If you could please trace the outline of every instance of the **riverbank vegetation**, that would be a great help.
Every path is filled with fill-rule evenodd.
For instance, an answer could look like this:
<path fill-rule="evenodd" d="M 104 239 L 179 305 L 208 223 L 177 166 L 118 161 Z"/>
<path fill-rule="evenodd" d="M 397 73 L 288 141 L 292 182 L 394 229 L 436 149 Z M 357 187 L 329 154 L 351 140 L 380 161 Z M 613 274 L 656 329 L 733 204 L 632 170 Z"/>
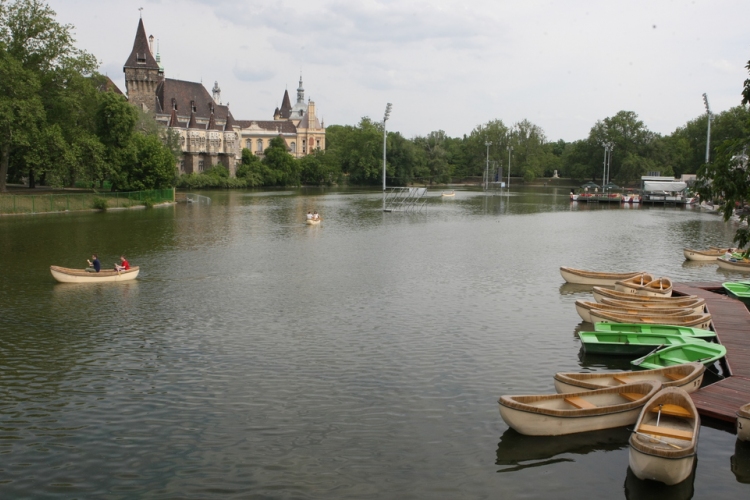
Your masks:
<path fill-rule="evenodd" d="M 178 176 L 175 169 L 181 150 L 176 136 L 156 123 L 153 116 L 128 104 L 125 97 L 113 91 L 111 81 L 96 73 L 96 57 L 75 47 L 70 25 L 57 24 L 54 12 L 40 0 L 16 0 L 12 3 L 0 2 L 0 191 L 4 191 L 6 180 L 34 187 L 38 184 L 60 187 L 82 185 L 119 190 L 157 189 L 176 185 L 185 189 L 344 184 L 378 186 L 382 181 L 383 124 L 366 117 L 355 125 L 329 125 L 326 131 L 326 148 L 298 159 L 293 157 L 281 137 L 274 139 L 260 157 L 244 149 L 234 178 L 225 167 L 216 166 L 203 173 Z M 500 172 L 529 181 L 554 175 L 579 180 L 600 181 L 605 143 L 613 143 L 610 179 L 619 184 L 635 183 L 645 173 L 658 172 L 662 175 L 695 174 L 705 161 L 707 115 L 698 116 L 666 136 L 650 131 L 634 111 L 622 111 L 594 122 L 587 137 L 570 142 L 549 139 L 541 126 L 525 119 L 511 124 L 495 118 L 458 137 L 449 137 L 442 129 L 408 139 L 396 130 L 386 133 L 388 185 L 439 184 L 481 178 L 489 161 L 492 178 Z M 750 115 L 746 102 L 712 117 L 710 158 L 726 158 L 723 143 L 747 139 L 746 125 Z"/>

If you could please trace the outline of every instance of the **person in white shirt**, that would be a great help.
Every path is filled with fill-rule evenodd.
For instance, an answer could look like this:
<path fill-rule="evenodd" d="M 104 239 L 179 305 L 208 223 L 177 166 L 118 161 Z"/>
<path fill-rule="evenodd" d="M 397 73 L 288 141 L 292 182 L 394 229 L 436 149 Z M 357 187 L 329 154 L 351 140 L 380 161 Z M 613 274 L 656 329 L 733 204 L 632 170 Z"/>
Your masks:
<path fill-rule="evenodd" d="M 308 221 L 313 219 L 313 215 L 309 210 L 306 217 Z"/>

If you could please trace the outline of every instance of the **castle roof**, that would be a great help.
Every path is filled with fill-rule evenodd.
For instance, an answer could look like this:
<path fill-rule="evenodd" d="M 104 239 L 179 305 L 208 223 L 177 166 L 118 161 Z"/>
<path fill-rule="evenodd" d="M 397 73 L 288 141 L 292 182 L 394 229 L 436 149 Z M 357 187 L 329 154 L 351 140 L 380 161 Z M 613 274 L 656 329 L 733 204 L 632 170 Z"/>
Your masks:
<path fill-rule="evenodd" d="M 227 131 L 233 131 L 234 127 L 238 126 L 231 113 L 232 112 L 228 113 L 226 121 L 224 130 Z"/>
<path fill-rule="evenodd" d="M 287 90 L 285 90 L 282 102 L 281 108 L 276 108 L 279 110 L 279 114 L 281 118 L 288 119 L 291 113 L 292 107 L 290 100 L 289 95 Z"/>
<path fill-rule="evenodd" d="M 159 65 L 151 53 L 148 40 L 142 20 L 140 18 L 132 51 L 123 68 L 142 68 L 159 70 Z"/>
<path fill-rule="evenodd" d="M 212 107 L 218 121 L 225 120 L 229 114 L 228 106 L 224 105 L 216 105 L 211 96 L 206 89 L 201 83 L 170 79 L 164 79 L 157 87 L 156 93 L 157 101 L 157 113 L 167 113 L 168 111 L 164 109 L 166 103 L 170 102 L 174 99 L 179 114 L 185 116 L 192 110 L 191 105 L 195 105 L 195 113 L 198 118 L 207 120 L 211 117 Z"/>
<path fill-rule="evenodd" d="M 322 129 L 320 122 L 317 117 L 318 116 L 312 115 L 312 118 L 309 112 L 305 112 L 305 113 L 302 119 L 298 124 L 298 128 L 303 129 Z"/>
<path fill-rule="evenodd" d="M 210 115 L 209 121 L 207 126 L 207 130 L 213 130 L 220 131 L 223 129 L 216 124 L 215 115 L 213 111 L 212 111 Z"/>
<path fill-rule="evenodd" d="M 239 120 L 235 123 L 244 129 L 257 129 L 268 132 L 275 132 L 285 134 L 296 134 L 296 128 L 292 122 L 276 120 L 265 121 L 253 120 Z"/>
<path fill-rule="evenodd" d="M 195 112 L 191 112 L 190 119 L 188 123 L 187 128 L 192 129 L 196 129 L 205 130 L 205 126 L 199 125 L 197 122 L 196 118 L 196 114 Z"/>

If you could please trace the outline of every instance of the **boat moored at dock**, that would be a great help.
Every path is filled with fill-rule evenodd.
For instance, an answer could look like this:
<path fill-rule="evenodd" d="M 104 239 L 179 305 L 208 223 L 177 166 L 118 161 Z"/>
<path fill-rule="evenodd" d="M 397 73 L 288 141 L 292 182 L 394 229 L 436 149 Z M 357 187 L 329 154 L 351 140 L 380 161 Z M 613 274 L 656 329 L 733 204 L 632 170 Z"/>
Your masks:
<path fill-rule="evenodd" d="M 555 374 L 554 379 L 555 387 L 558 393 L 567 393 L 621 386 L 631 383 L 652 380 L 660 381 L 663 387 L 680 387 L 690 393 L 698 389 L 702 382 L 705 368 L 703 364 L 693 362 L 650 370 L 645 370 L 610 372 L 590 372 L 586 373 L 570 372 L 559 372 Z"/>

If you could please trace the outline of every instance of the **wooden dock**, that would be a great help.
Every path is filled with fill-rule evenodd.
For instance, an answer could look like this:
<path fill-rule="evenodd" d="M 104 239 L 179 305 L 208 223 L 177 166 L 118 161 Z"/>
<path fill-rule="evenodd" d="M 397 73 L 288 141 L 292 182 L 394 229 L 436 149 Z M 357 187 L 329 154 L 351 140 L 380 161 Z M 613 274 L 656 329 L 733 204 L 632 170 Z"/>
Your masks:
<path fill-rule="evenodd" d="M 750 402 L 750 313 L 742 302 L 723 294 L 724 290 L 719 282 L 677 283 L 673 287 L 674 295 L 696 295 L 705 299 L 707 308 L 712 317 L 713 327 L 717 334 L 719 342 L 727 348 L 725 364 L 730 373 L 725 379 L 702 388 L 691 394 L 693 400 L 700 414 L 704 416 L 734 423 L 736 419 L 736 412 L 741 406 Z"/>

